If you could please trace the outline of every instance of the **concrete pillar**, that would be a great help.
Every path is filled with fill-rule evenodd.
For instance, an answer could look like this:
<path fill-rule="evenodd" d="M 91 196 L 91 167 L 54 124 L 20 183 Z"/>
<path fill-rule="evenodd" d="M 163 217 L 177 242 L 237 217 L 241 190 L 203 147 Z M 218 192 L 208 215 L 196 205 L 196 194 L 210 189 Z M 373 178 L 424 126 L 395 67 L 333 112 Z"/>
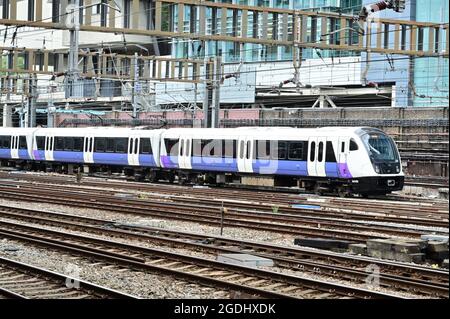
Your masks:
<path fill-rule="evenodd" d="M 7 105 L 8 104 L 4 104 L 3 109 L 3 127 L 12 127 L 12 107 Z"/>

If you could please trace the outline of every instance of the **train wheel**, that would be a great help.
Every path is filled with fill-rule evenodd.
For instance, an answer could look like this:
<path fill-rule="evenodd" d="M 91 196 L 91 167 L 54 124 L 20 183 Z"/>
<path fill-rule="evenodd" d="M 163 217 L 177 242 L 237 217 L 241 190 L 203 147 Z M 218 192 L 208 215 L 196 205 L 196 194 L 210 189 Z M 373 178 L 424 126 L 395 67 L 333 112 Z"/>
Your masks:
<path fill-rule="evenodd" d="M 343 186 L 337 188 L 337 192 L 338 196 L 342 198 L 349 197 L 349 193 Z"/>
<path fill-rule="evenodd" d="M 148 181 L 151 183 L 153 183 L 159 180 L 157 178 L 157 173 L 154 171 L 150 171 L 147 175 Z"/>
<path fill-rule="evenodd" d="M 168 173 L 167 180 L 169 183 L 174 183 L 175 179 L 175 175 L 171 173 L 169 175 Z"/>
<path fill-rule="evenodd" d="M 323 189 L 322 191 L 321 187 L 319 183 L 316 183 L 314 186 L 314 194 L 319 195 L 317 196 L 322 196 L 323 194 Z"/>

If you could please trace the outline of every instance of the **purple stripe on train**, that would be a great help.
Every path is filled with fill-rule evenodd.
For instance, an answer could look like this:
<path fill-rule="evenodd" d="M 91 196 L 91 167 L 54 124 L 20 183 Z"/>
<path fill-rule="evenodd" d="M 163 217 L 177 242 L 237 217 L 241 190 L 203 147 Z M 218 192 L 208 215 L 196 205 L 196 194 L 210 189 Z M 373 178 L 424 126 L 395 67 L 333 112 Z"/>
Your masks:
<path fill-rule="evenodd" d="M 167 156 L 162 156 L 160 157 L 162 166 L 165 168 L 178 168 L 178 157 L 176 156 L 169 156 L 165 155 Z"/>
<path fill-rule="evenodd" d="M 45 160 L 45 151 L 33 150 L 33 156 L 35 160 Z"/>
<path fill-rule="evenodd" d="M 352 178 L 352 175 L 349 170 L 347 163 L 338 163 L 339 172 L 339 176 L 343 178 Z"/>
<path fill-rule="evenodd" d="M 211 157 L 207 157 L 193 156 L 191 159 L 191 163 L 192 169 L 197 170 L 221 171 L 226 172 L 238 172 L 237 160 L 232 158 Z"/>

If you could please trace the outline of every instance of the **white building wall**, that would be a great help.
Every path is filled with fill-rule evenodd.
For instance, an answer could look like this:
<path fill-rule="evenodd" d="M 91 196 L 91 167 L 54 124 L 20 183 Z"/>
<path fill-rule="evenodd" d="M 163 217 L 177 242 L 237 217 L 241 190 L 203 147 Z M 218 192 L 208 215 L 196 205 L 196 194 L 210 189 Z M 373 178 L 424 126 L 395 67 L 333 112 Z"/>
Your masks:
<path fill-rule="evenodd" d="M 17 46 L 22 47 L 33 48 L 60 49 L 69 47 L 70 34 L 68 30 L 58 30 L 42 29 L 27 27 L 21 27 L 17 33 Z M 113 33 L 89 32 L 80 31 L 80 47 L 98 47 L 104 44 L 116 44 L 123 43 L 123 34 L 116 35 Z M 28 14 L 28 0 L 17 0 L 17 20 L 27 20 Z M 152 37 L 147 36 L 127 35 L 125 37 L 127 43 L 135 43 L 148 44 L 153 42 Z M 52 2 L 49 0 L 43 0 L 43 22 L 51 22 L 52 14 Z M 124 0 L 115 0 L 121 11 L 115 13 L 116 18 L 115 27 L 122 28 L 124 24 L 123 7 Z M 145 10 L 143 1 L 141 2 L 140 15 L 140 28 L 145 28 L 146 20 Z M 100 13 L 96 13 L 96 8 L 92 7 L 93 13 L 91 19 L 93 26 L 100 26 Z M 14 27 L 9 27 L 9 31 L 4 46 L 11 45 L 11 41 Z M 60 17 L 60 23 L 65 23 L 66 16 Z M 92 4 L 100 3 L 100 0 L 93 0 Z M 0 12 L 2 12 L 2 7 L 0 1 Z M 3 30 L 6 27 L 0 25 Z M 131 20 L 133 19 L 133 15 L 131 15 Z M 109 25 L 108 19 L 106 24 Z M 2 37 L 4 36 L 2 31 Z"/>

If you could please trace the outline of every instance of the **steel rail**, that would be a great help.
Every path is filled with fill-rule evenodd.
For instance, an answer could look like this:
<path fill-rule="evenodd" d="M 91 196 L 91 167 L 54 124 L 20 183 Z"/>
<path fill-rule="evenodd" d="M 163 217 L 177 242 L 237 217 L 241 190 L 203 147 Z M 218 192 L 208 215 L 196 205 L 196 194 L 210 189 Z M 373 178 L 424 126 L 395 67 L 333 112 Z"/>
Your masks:
<path fill-rule="evenodd" d="M 359 298 L 403 298 L 397 295 L 348 286 L 340 284 L 300 277 L 261 269 L 230 264 L 220 262 L 157 249 L 127 244 L 114 241 L 67 233 L 3 221 L 0 221 L 0 232 L 3 236 L 43 244 L 47 246 L 62 248 L 67 251 L 74 251 L 92 256 L 105 258 L 111 260 L 121 261 L 131 265 L 138 266 L 173 275 L 187 279 L 207 282 L 211 285 L 245 290 L 249 292 L 262 294 L 268 296 L 303 298 L 340 298 L 344 297 Z"/>
<path fill-rule="evenodd" d="M 29 222 L 77 230 L 109 236 L 119 237 L 147 242 L 156 242 L 167 246 L 186 247 L 200 251 L 207 251 L 211 253 L 248 253 L 272 259 L 280 266 L 323 274 L 341 279 L 345 278 L 353 281 L 362 282 L 367 278 L 367 271 L 356 269 L 361 263 L 355 262 L 349 257 L 343 258 L 349 265 L 334 262 L 334 266 L 308 260 L 315 254 L 310 255 L 308 251 L 258 243 L 232 240 L 227 238 L 220 238 L 188 233 L 183 233 L 153 228 L 142 227 L 124 224 L 116 224 L 112 225 L 110 221 L 56 213 L 0 206 L 0 215 Z M 448 296 L 448 273 L 424 268 L 419 271 L 420 275 L 428 274 L 426 280 L 419 279 L 410 277 L 414 271 L 414 267 L 409 268 L 410 272 L 409 277 L 385 273 L 384 267 L 387 262 L 379 262 L 372 260 L 364 264 L 378 264 L 383 271 L 380 277 L 380 284 L 384 287 L 440 297 Z M 403 271 L 409 267 L 403 265 Z M 331 259 L 329 254 L 324 254 Z M 438 277 L 441 282 L 437 281 Z"/>

